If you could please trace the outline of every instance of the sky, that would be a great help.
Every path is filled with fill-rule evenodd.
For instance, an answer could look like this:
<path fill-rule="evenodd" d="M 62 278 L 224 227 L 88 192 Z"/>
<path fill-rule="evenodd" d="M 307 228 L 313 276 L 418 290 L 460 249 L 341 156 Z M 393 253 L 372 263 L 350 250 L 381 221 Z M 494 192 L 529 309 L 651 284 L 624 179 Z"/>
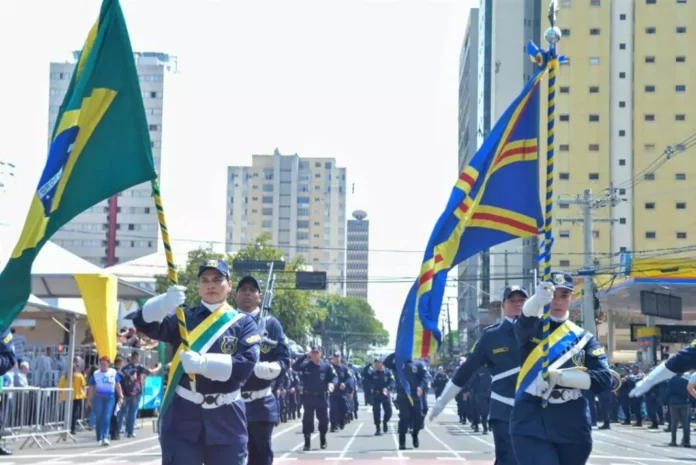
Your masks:
<path fill-rule="evenodd" d="M 478 0 L 255 0 L 121 0 L 134 51 L 161 51 L 177 57 L 178 71 L 165 76 L 165 89 L 161 185 L 173 247 L 179 258 L 190 249 L 214 243 L 221 248 L 225 237 L 226 166 L 251 164 L 251 154 L 273 154 L 273 150 L 308 157 L 333 157 L 348 173 L 347 213 L 360 209 L 367 211 L 370 222 L 369 302 L 394 338 L 404 298 L 420 267 L 424 246 L 457 178 L 458 62 L 470 8 L 478 6 Z M 49 62 L 67 60 L 72 50 L 80 49 L 99 12 L 100 0 L 9 0 L 0 2 L 0 53 L 3 63 L 0 90 L 0 133 L 3 143 L 0 160 L 17 164 L 15 180 L 0 197 L 0 224 L 3 229 L 1 251 L 8 254 L 18 236 L 47 155 Z M 456 322 L 455 304 L 452 308 L 453 326 Z M 445 295 L 457 295 L 453 287 Z"/>

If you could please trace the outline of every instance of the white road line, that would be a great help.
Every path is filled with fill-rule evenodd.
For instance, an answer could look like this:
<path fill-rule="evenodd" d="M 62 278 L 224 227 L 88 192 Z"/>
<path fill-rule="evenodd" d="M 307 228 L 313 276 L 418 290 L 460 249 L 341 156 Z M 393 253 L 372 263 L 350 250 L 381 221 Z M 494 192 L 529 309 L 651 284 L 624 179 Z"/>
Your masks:
<path fill-rule="evenodd" d="M 274 439 L 302 425 L 302 423 L 297 423 L 287 428 L 286 428 L 281 431 L 279 431 L 272 435 L 272 439 Z"/>
<path fill-rule="evenodd" d="M 467 437 L 475 439 L 489 446 L 490 447 L 495 448 L 494 444 L 490 443 L 490 442 L 483 439 L 476 435 L 473 434 L 471 435 L 465 433 L 467 433 L 461 426 L 457 425 L 451 425 L 453 426 L 458 430 L 462 432 L 466 434 L 466 436 Z"/>
<path fill-rule="evenodd" d="M 410 458 L 408 457 L 382 457 L 382 460 L 410 460 Z"/>
<path fill-rule="evenodd" d="M 99 463 L 122 462 L 127 462 L 123 459 L 126 457 L 145 455 L 150 451 L 155 449 L 159 449 L 160 447 L 158 444 L 157 446 L 151 447 L 144 449 L 139 450 L 136 452 L 123 453 L 119 454 L 115 454 L 103 459 L 97 461 L 92 463 Z M 161 452 L 158 453 L 161 454 Z"/>
<path fill-rule="evenodd" d="M 450 453 L 454 455 L 455 457 L 459 459 L 464 459 L 461 456 L 448 445 L 434 434 L 428 427 L 424 427 L 424 430 L 429 434 L 439 443 Z"/>
<path fill-rule="evenodd" d="M 397 454 L 397 459 L 403 459 L 404 457 L 402 452 L 399 448 L 399 445 L 396 432 L 392 432 L 392 436 L 394 441 Z"/>
<path fill-rule="evenodd" d="M 353 443 L 362 427 L 363 427 L 365 423 L 361 422 L 355 430 L 344 448 L 338 458 L 338 460 L 343 460 L 345 457 L 350 448 L 351 444 Z M 327 460 L 329 459 L 328 457 Z"/>
<path fill-rule="evenodd" d="M 287 452 L 281 456 L 278 460 L 289 460 L 288 458 L 291 454 L 295 452 L 300 448 L 304 446 L 304 438 L 303 441 L 297 445 L 292 448 L 289 452 Z M 311 436 L 310 441 L 312 441 L 319 435 L 318 431 L 317 433 L 315 433 Z"/>
<path fill-rule="evenodd" d="M 119 449 L 125 447 L 131 447 L 136 444 L 159 439 L 158 435 L 146 438 L 132 441 L 128 441 L 118 445 L 114 446 L 109 446 L 109 450 Z M 96 452 L 96 450 L 104 450 L 102 449 L 95 449 L 94 451 L 90 451 L 78 454 L 66 455 L 61 455 L 60 458 L 67 457 L 72 458 L 72 459 L 80 457 L 102 457 L 113 456 L 113 454 L 109 454 Z M 55 464 L 55 460 L 53 459 L 51 460 L 46 460 L 35 463 L 31 465 L 38 465 Z M 37 456 L 37 458 L 46 458 L 46 456 Z M 23 458 L 27 458 L 24 455 Z"/>
<path fill-rule="evenodd" d="M 633 457 L 612 456 L 602 455 L 596 455 L 592 454 L 591 459 L 616 460 L 631 460 L 645 462 L 671 463 L 694 463 L 690 460 L 669 459 L 662 457 L 664 458 L 655 458 Z"/>

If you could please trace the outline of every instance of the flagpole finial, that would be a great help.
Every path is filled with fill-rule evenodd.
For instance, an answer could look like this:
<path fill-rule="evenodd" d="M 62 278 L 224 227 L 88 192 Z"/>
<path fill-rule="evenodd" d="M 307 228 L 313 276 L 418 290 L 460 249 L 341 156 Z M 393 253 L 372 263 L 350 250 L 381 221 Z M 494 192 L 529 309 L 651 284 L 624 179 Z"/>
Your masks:
<path fill-rule="evenodd" d="M 551 48 L 555 47 L 557 43 L 561 40 L 562 36 L 561 30 L 556 25 L 559 8 L 557 0 L 550 0 L 548 11 L 548 16 L 550 27 L 546 30 L 544 35 L 545 39 Z"/>

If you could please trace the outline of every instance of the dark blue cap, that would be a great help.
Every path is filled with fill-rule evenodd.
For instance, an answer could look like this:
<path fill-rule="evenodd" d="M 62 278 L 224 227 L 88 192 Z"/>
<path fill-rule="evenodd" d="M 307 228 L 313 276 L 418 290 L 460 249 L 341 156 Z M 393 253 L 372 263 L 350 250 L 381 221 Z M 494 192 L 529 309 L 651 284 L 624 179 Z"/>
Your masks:
<path fill-rule="evenodd" d="M 317 345 L 313 345 L 315 346 L 311 346 L 310 351 L 311 352 L 317 352 L 321 353 L 322 351 L 321 347 Z"/>
<path fill-rule="evenodd" d="M 252 284 L 259 292 L 261 291 L 261 287 L 260 283 L 255 277 L 251 276 L 246 276 L 242 278 L 241 278 L 238 283 L 235 290 L 239 290 L 244 284 Z"/>
<path fill-rule="evenodd" d="M 519 293 L 523 295 L 523 296 L 527 298 L 529 297 L 529 293 L 528 292 L 525 288 L 521 286 L 514 285 L 512 286 L 507 286 L 504 291 L 503 294 L 503 301 L 507 300 L 513 293 Z"/>
<path fill-rule="evenodd" d="M 208 269 L 214 269 L 218 271 L 225 276 L 229 278 L 229 269 L 227 264 L 224 260 L 220 259 L 211 259 L 207 260 L 200 265 L 198 274 L 199 278 L 203 272 Z"/>
<path fill-rule="evenodd" d="M 556 289 L 566 289 L 572 291 L 574 290 L 574 285 L 572 276 L 568 273 L 561 271 L 552 271 L 550 281 Z"/>

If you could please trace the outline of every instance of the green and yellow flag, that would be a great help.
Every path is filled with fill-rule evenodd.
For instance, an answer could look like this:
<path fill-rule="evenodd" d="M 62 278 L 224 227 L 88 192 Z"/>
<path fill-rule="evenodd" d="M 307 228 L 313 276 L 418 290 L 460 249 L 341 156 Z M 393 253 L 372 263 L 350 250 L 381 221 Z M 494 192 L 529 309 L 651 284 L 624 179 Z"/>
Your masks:
<path fill-rule="evenodd" d="M 31 269 L 34 260 L 43 246 L 59 228 L 90 207 L 128 188 L 156 178 L 146 117 L 133 54 L 125 21 L 118 0 L 104 0 L 98 20 L 90 31 L 74 70 L 71 82 L 59 113 L 46 164 L 34 195 L 22 233 L 9 261 L 0 275 L 0 331 L 7 329 L 22 310 L 31 293 Z"/>

